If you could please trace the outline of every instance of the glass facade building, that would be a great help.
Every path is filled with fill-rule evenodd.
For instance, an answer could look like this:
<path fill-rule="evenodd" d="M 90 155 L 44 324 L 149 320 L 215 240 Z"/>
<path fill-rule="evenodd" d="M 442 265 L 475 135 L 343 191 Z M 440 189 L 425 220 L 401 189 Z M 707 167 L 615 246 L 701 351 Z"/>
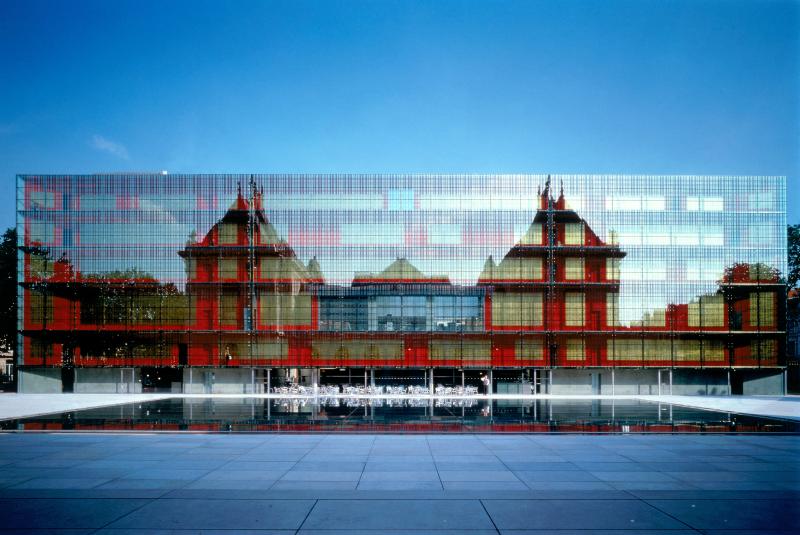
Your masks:
<path fill-rule="evenodd" d="M 26 175 L 18 177 L 19 319 L 18 361 L 21 391 L 135 391 L 154 387 L 186 392 L 263 392 L 268 385 L 286 381 L 314 383 L 390 382 L 457 384 L 476 380 L 478 372 L 491 373 L 495 391 L 569 393 L 753 393 L 782 391 L 784 382 L 786 236 L 784 177 L 762 176 L 492 175 Z"/>

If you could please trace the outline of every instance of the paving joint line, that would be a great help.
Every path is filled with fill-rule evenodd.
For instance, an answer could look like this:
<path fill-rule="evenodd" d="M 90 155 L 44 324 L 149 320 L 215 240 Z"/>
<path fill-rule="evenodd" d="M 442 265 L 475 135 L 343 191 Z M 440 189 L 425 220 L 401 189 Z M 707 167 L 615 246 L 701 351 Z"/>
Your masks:
<path fill-rule="evenodd" d="M 148 499 L 146 498 L 141 498 L 147 501 L 143 504 L 136 508 L 123 514 L 122 515 L 91 531 L 91 533 L 96 533 L 103 529 L 120 520 L 140 510 L 151 503 L 159 500 L 163 494 L 157 497 Z M 120 499 L 119 497 L 114 499 Z M 128 499 L 122 499 L 126 501 Z"/>
<path fill-rule="evenodd" d="M 484 511 L 492 524 L 492 525 L 497 533 L 499 534 L 501 533 L 493 518 L 491 516 L 485 506 L 483 499 L 478 499 L 478 501 L 481 505 Z"/>
<path fill-rule="evenodd" d="M 704 533 L 699 528 L 695 528 L 687 523 L 679 519 L 673 515 L 665 511 L 664 511 L 652 504 L 647 500 L 640 498 L 637 499 L 653 509 L 663 514 L 681 524 L 688 527 L 689 529 L 698 533 Z"/>
<path fill-rule="evenodd" d="M 428 449 L 429 454 L 434 465 L 434 469 L 436 470 L 437 477 L 442 491 L 445 492 L 444 484 L 441 478 L 438 465 L 432 451 L 428 435 L 425 438 L 425 442 Z"/>
<path fill-rule="evenodd" d="M 525 481 L 516 474 L 515 471 L 511 470 L 509 466 L 501 459 L 497 455 L 493 450 L 492 453 L 496 460 L 500 462 L 506 469 L 509 472 L 520 482 L 526 487 L 531 490 L 535 490 Z"/>
<path fill-rule="evenodd" d="M 295 535 L 299 534 L 308 518 L 317 505 L 319 501 L 319 499 L 315 499 L 313 504 L 309 509 L 304 518 L 298 527 L 295 531 Z"/>
<path fill-rule="evenodd" d="M 375 446 L 376 436 L 373 436 L 371 441 L 369 453 L 367 455 L 366 460 L 363 464 L 362 468 L 361 473 L 357 482 L 356 481 L 355 489 L 353 489 L 357 491 L 359 487 L 364 474 L 366 469 L 366 465 L 367 465 L 372 454 L 372 452 Z"/>

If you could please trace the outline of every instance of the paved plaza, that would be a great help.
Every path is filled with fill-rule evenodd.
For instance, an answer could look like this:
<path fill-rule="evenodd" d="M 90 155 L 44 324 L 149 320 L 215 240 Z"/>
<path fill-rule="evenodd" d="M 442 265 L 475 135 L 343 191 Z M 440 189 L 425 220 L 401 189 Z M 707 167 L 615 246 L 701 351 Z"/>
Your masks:
<path fill-rule="evenodd" d="M 800 436 L 737 435 L 297 435 L 8 433 L 0 435 L 0 527 L 18 533 L 100 533 L 113 534 L 156 533 L 449 534 L 572 534 L 603 533 L 649 534 L 728 533 L 800 533 Z"/>

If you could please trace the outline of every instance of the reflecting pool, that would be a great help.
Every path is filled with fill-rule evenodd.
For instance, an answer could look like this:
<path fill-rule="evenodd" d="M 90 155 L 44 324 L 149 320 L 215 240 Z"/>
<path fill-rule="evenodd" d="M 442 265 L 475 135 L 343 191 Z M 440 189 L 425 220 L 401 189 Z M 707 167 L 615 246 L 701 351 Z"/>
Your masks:
<path fill-rule="evenodd" d="M 260 432 L 342 432 L 385 433 L 451 432 L 457 433 L 703 433 L 800 432 L 800 422 L 706 410 L 635 400 L 587 399 L 562 400 L 544 399 L 509 399 L 495 400 L 460 398 L 210 398 L 172 398 L 143 403 L 126 404 L 17 419 L 0 421 L 0 430 L 145 431 Z"/>

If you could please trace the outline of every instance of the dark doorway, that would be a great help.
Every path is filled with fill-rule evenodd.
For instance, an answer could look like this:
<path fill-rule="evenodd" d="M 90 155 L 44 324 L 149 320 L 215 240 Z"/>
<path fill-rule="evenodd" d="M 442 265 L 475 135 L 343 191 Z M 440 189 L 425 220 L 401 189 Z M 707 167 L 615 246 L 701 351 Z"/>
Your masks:
<path fill-rule="evenodd" d="M 434 368 L 434 385 L 437 386 L 442 385 L 448 387 L 460 387 L 462 384 L 462 370 L 455 368 Z"/>
<path fill-rule="evenodd" d="M 319 377 L 320 385 L 342 385 L 361 386 L 365 385 L 365 368 L 321 368 Z M 369 373 L 367 370 L 366 377 L 366 384 L 369 384 Z"/>
<path fill-rule="evenodd" d="M 178 363 L 180 366 L 184 366 L 188 365 L 188 345 L 184 343 L 180 343 L 182 344 L 178 344 Z"/>
<path fill-rule="evenodd" d="M 428 370 L 424 369 L 402 369 L 384 368 L 375 370 L 375 383 L 379 386 L 427 386 L 429 382 Z"/>
<path fill-rule="evenodd" d="M 744 382 L 742 374 L 736 370 L 732 370 L 730 373 L 730 386 L 732 395 L 742 395 Z"/>
<path fill-rule="evenodd" d="M 62 392 L 67 392 L 71 393 L 74 392 L 75 374 L 73 355 L 73 346 L 69 344 L 64 344 L 62 351 L 62 366 L 61 370 L 62 388 Z"/>
<path fill-rule="evenodd" d="M 160 368 L 142 368 L 141 372 L 142 392 L 181 392 L 183 371 L 182 368 Z"/>
<path fill-rule="evenodd" d="M 69 393 L 74 392 L 75 370 L 71 365 L 67 367 L 61 367 L 62 392 Z"/>

